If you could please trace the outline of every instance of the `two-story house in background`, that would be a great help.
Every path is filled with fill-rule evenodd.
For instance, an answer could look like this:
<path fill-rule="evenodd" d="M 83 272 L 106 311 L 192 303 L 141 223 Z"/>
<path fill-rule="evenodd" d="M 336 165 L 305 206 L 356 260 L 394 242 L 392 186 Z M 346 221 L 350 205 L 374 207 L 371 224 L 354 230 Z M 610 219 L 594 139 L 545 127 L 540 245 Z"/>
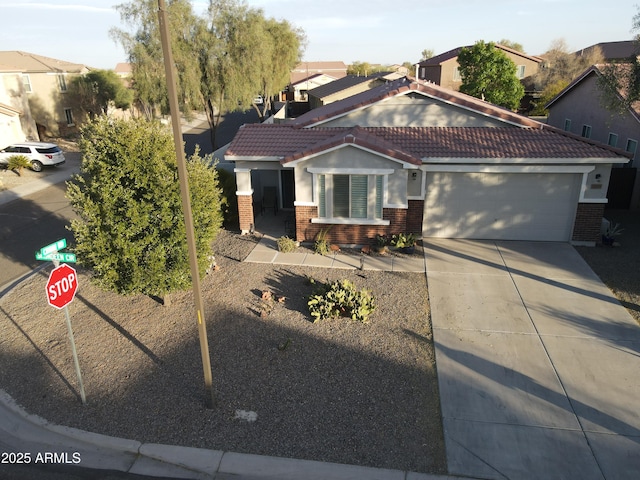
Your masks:
<path fill-rule="evenodd" d="M 76 131 L 76 116 L 79 112 L 67 94 L 69 83 L 74 76 L 85 74 L 90 70 L 87 66 L 20 51 L 0 51 L 0 71 L 20 75 L 21 84 L 21 90 L 27 98 L 31 117 L 37 126 L 37 136 L 41 141 L 47 137 L 67 135 Z M 24 132 L 25 136 L 33 137 L 32 132 Z"/>
<path fill-rule="evenodd" d="M 636 174 L 640 161 L 640 152 L 637 145 L 640 140 L 640 103 L 636 102 L 623 112 L 613 111 L 606 108 L 601 101 L 598 82 L 602 75 L 602 65 L 595 65 L 588 68 L 546 105 L 549 112 L 547 123 L 563 130 L 590 140 L 621 149 L 632 155 L 632 161 L 618 166 L 623 167 L 612 169 L 608 195 L 608 208 L 640 208 L 640 178 Z"/>
<path fill-rule="evenodd" d="M 459 47 L 422 61 L 418 63 L 417 74 L 419 79 L 428 81 L 449 89 L 455 90 L 459 90 L 462 80 L 459 70 L 458 56 L 463 48 L 471 48 L 471 46 Z M 526 54 L 502 45 L 496 44 L 495 48 L 505 53 L 508 58 L 513 61 L 517 68 L 516 75 L 522 81 L 535 74 L 543 62 L 542 58 Z"/>

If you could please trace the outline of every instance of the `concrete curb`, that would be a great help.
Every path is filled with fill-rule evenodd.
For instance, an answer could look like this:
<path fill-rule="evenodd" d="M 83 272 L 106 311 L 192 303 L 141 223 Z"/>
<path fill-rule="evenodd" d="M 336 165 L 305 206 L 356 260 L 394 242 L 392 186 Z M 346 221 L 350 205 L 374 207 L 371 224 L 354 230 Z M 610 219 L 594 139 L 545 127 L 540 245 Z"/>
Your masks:
<path fill-rule="evenodd" d="M 0 444 L 6 452 L 30 453 L 32 463 L 46 455 L 57 455 L 57 462 L 88 469 L 120 471 L 134 474 L 178 479 L 211 480 L 217 479 L 272 480 L 439 480 L 462 478 L 342 464 L 226 452 L 196 448 L 144 443 L 132 440 L 117 438 L 52 424 L 40 417 L 27 413 L 4 391 L 0 389 Z"/>

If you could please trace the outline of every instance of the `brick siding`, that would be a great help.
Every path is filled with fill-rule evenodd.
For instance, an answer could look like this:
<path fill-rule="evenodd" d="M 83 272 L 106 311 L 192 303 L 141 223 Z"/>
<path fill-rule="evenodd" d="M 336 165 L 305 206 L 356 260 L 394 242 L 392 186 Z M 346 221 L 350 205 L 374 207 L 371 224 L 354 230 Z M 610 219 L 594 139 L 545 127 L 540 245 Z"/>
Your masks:
<path fill-rule="evenodd" d="M 605 208 L 605 204 L 599 203 L 579 203 L 576 214 L 572 238 L 576 242 L 599 242 L 601 239 L 601 224 Z"/>
<path fill-rule="evenodd" d="M 299 206 L 295 207 L 296 217 L 296 240 L 303 242 L 313 242 L 320 231 L 325 229 L 329 229 L 327 236 L 331 243 L 345 245 L 374 245 L 376 235 L 388 235 L 405 232 L 421 233 L 423 201 L 415 201 L 414 205 L 410 204 L 408 209 L 401 209 L 383 208 L 383 219 L 390 221 L 390 225 L 327 224 L 310 223 L 312 218 L 318 218 L 318 211 L 316 206 Z"/>
<path fill-rule="evenodd" d="M 242 233 L 249 233 L 254 222 L 253 201 L 253 197 L 250 195 L 238 195 L 237 197 L 239 222 L 239 226 Z"/>

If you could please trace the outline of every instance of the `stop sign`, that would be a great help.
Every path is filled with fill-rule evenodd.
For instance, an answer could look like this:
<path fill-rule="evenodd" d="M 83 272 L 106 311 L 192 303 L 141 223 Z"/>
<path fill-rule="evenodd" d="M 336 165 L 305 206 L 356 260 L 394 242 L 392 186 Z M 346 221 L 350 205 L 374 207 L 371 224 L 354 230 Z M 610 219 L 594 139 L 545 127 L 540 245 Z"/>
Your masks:
<path fill-rule="evenodd" d="M 50 305 L 56 308 L 61 309 L 73 300 L 78 286 L 76 270 L 66 264 L 63 264 L 53 270 L 50 275 L 46 285 L 47 300 Z"/>

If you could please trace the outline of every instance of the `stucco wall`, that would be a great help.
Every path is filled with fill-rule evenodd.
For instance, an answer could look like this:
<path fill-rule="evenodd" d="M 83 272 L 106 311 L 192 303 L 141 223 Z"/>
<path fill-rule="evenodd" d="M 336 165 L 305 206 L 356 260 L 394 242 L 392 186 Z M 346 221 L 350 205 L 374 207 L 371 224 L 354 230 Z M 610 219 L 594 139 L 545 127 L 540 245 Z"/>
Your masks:
<path fill-rule="evenodd" d="M 591 125 L 591 139 L 607 145 L 610 133 L 618 134 L 617 148 L 625 149 L 629 139 L 636 140 L 639 144 L 633 162 L 631 166 L 640 167 L 640 123 L 628 112 L 620 114 L 609 111 L 600 104 L 600 93 L 597 86 L 597 79 L 596 74 L 591 74 L 559 99 L 555 101 L 549 110 L 548 123 L 563 130 L 566 118 L 571 120 L 570 132 L 578 135 L 582 135 L 583 125 Z"/>
<path fill-rule="evenodd" d="M 341 170 L 345 173 L 349 173 L 354 170 L 363 169 L 371 170 L 376 169 L 395 169 L 394 173 L 387 176 L 387 186 L 385 198 L 385 205 L 407 205 L 406 187 L 407 183 L 407 171 L 402 169 L 402 165 L 397 162 L 387 159 L 353 146 L 347 146 L 312 158 L 295 166 L 296 198 L 297 203 L 308 203 L 315 202 L 313 195 L 313 175 L 308 169 L 332 169 L 337 171 Z"/>

